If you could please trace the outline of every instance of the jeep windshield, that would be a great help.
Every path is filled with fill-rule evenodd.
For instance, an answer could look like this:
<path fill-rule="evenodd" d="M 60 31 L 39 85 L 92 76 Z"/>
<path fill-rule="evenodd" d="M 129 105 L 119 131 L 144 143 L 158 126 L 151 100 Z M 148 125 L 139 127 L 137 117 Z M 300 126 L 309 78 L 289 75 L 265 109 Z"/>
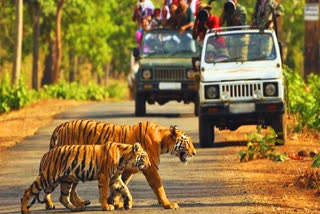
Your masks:
<path fill-rule="evenodd" d="M 207 40 L 205 52 L 205 63 L 215 63 L 238 62 L 253 61 L 268 60 L 272 60 L 276 59 L 276 53 L 273 40 L 272 35 L 268 33 L 262 33 L 246 33 L 236 34 L 218 35 L 214 35 L 210 36 Z"/>
<path fill-rule="evenodd" d="M 141 49 L 142 56 L 145 57 L 190 57 L 194 56 L 199 55 L 198 50 L 198 46 L 196 42 L 192 38 L 191 32 L 186 32 L 183 34 L 179 34 L 179 32 L 170 30 L 166 31 L 159 31 L 157 30 L 155 31 L 146 32 L 143 38 Z"/>

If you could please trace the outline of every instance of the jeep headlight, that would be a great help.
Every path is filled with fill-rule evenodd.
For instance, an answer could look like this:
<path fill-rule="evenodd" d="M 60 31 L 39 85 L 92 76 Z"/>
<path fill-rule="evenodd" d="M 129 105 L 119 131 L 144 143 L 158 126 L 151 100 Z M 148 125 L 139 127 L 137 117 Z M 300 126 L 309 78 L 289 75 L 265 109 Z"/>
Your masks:
<path fill-rule="evenodd" d="M 150 70 L 144 70 L 142 74 L 144 80 L 145 79 L 151 79 L 151 75 L 152 77 L 151 72 Z"/>
<path fill-rule="evenodd" d="M 187 71 L 187 78 L 189 79 L 193 79 L 194 73 L 194 71 L 190 69 L 190 70 Z"/>
<path fill-rule="evenodd" d="M 218 99 L 219 97 L 219 86 L 217 85 L 208 85 L 210 86 L 205 86 L 205 98 L 208 99 Z"/>
<path fill-rule="evenodd" d="M 264 92 L 264 96 L 277 96 L 278 94 L 277 95 L 278 91 L 277 84 L 276 82 L 267 82 L 269 83 L 265 83 L 263 84 Z"/>

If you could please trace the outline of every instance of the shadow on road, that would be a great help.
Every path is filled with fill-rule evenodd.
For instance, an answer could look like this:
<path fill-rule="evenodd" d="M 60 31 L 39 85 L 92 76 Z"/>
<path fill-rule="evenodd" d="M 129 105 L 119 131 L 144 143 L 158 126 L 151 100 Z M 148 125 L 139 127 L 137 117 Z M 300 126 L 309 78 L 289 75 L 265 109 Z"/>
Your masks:
<path fill-rule="evenodd" d="M 248 142 L 249 141 L 225 141 L 223 142 L 216 142 L 209 148 L 218 148 L 225 147 L 240 146 L 246 146 Z"/>
<path fill-rule="evenodd" d="M 75 115 L 73 114 L 65 114 L 65 113 L 55 116 L 55 119 L 105 119 L 112 118 L 110 119 L 117 118 L 133 118 L 136 116 L 133 114 L 122 114 L 116 113 L 108 114 L 104 113 L 100 112 L 102 113 L 88 114 Z"/>
<path fill-rule="evenodd" d="M 142 117 L 160 117 L 175 118 L 183 118 L 194 117 L 194 114 L 188 114 L 172 113 L 146 113 L 146 115 Z"/>
<path fill-rule="evenodd" d="M 279 204 L 258 203 L 250 202 L 231 203 L 233 202 L 229 203 L 179 203 L 180 209 L 177 210 L 182 210 L 185 208 L 196 208 L 217 207 L 252 207 L 256 206 L 273 207 L 286 208 L 290 208 L 292 209 L 296 207 L 287 206 L 283 206 Z M 154 205 L 133 205 L 133 211 L 137 211 L 140 209 L 147 209 L 152 210 L 159 209 L 159 212 L 164 210 L 163 209 L 161 205 L 156 204 L 152 204 Z M 32 213 L 44 213 L 44 211 L 47 213 L 65 213 L 70 212 L 68 209 L 64 208 L 56 208 L 55 210 L 33 209 L 32 208 Z M 85 211 L 89 212 L 92 211 L 102 211 L 100 206 L 88 206 Z M 3 214 L 15 214 L 18 212 L 14 212 L 10 211 L 11 212 L 0 212 Z M 121 209 L 117 211 L 125 211 Z"/>
<path fill-rule="evenodd" d="M 164 114 L 158 113 L 151 113 L 141 117 L 137 117 L 132 113 L 133 114 L 129 114 L 123 113 L 124 114 L 118 113 L 112 113 L 108 114 L 100 112 L 101 113 L 98 112 L 94 114 L 86 114 L 76 115 L 71 113 L 66 114 L 66 113 L 59 114 L 55 116 L 55 119 L 59 119 L 63 120 L 68 119 L 106 119 L 125 118 L 144 118 L 148 117 L 153 118 L 157 117 L 174 118 L 185 118 L 194 117 L 194 115 L 193 114 L 189 114 L 169 113 L 162 113 Z"/>

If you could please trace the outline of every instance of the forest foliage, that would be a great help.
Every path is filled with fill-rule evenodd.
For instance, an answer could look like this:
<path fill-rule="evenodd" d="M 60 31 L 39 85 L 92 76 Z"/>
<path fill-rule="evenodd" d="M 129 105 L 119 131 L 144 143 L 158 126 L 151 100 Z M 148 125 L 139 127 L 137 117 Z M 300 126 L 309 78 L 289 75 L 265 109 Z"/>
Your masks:
<path fill-rule="evenodd" d="M 64 0 L 64 5 L 62 15 L 62 50 L 61 79 L 69 80 L 69 72 L 73 69 L 75 57 L 78 67 L 89 62 L 91 72 L 102 76 L 107 67 L 111 72 L 124 73 L 129 73 L 130 51 L 136 46 L 135 37 L 135 32 L 138 26 L 131 20 L 133 9 L 138 0 L 128 0 L 124 1 L 110 0 L 106 1 L 92 0 L 88 1 L 82 0 Z M 301 73 L 303 72 L 303 58 L 304 28 L 303 17 L 304 1 L 296 0 L 282 0 L 281 3 L 285 9 L 285 15 L 279 20 L 280 36 L 282 42 L 284 46 L 285 62 L 290 68 Z M 33 37 L 33 28 L 36 4 L 40 4 L 40 53 L 44 55 L 48 54 L 50 43 L 50 38 L 55 40 L 55 19 L 57 7 L 57 0 L 24 0 L 23 25 L 23 62 L 32 54 L 34 44 Z M 6 69 L 9 70 L 7 65 L 13 61 L 13 57 L 15 28 L 15 1 L 0 1 L 1 12 L 0 13 L 0 31 L 2 32 L 0 36 L 0 74 Z M 248 15 L 248 25 L 250 23 L 254 8 L 255 0 L 237 1 L 246 7 Z M 221 0 L 212 3 L 213 8 L 211 13 L 220 16 L 225 1 Z M 162 0 L 152 0 L 157 8 L 162 4 Z M 42 69 L 38 72 L 42 72 L 45 62 L 43 57 L 39 61 Z M 22 71 L 30 75 L 26 69 L 22 67 Z"/>
<path fill-rule="evenodd" d="M 111 74 L 125 74 L 129 73 L 130 56 L 131 50 L 136 46 L 135 33 L 138 27 L 132 20 L 133 8 L 138 0 L 127 0 L 123 1 L 113 0 L 104 1 L 96 0 L 23 0 L 23 47 L 22 59 L 23 63 L 22 74 L 25 78 L 21 80 L 17 86 L 11 88 L 8 78 L 4 74 L 9 72 L 14 58 L 16 6 L 14 1 L 1 0 L 0 5 L 0 78 L 2 79 L 0 95 L 0 112 L 5 112 L 12 108 L 18 108 L 33 100 L 32 96 L 37 98 L 43 96 L 79 99 L 91 99 L 98 100 L 110 96 L 118 96 L 115 91 L 119 90 L 116 85 L 99 88 L 102 79 Z M 289 94 L 288 105 L 290 113 L 296 114 L 300 123 L 295 129 L 300 130 L 305 126 L 311 129 L 320 130 L 319 117 L 320 106 L 316 102 L 320 92 L 319 85 L 319 77 L 311 74 L 305 83 L 301 76 L 303 72 L 304 26 L 303 14 L 305 1 L 295 0 L 280 0 L 285 10 L 285 15 L 279 19 L 279 36 L 284 48 L 284 62 L 286 66 L 286 73 Z M 56 40 L 56 26 L 57 2 L 64 2 L 61 24 L 62 58 L 59 83 L 51 86 L 43 86 L 44 82 L 39 79 L 44 77 L 50 60 L 52 49 L 52 42 Z M 37 8 L 39 8 L 40 27 L 39 38 L 39 75 L 38 84 L 43 82 L 40 92 L 29 90 L 32 74 L 31 61 L 35 43 L 34 36 L 35 30 L 34 26 L 37 14 Z M 248 24 L 250 24 L 256 0 L 237 0 L 240 4 L 246 7 Z M 217 0 L 212 3 L 213 8 L 211 12 L 215 15 L 220 16 L 225 1 Z M 156 7 L 160 7 L 164 0 L 152 0 Z M 85 71 L 90 74 L 81 74 Z"/>

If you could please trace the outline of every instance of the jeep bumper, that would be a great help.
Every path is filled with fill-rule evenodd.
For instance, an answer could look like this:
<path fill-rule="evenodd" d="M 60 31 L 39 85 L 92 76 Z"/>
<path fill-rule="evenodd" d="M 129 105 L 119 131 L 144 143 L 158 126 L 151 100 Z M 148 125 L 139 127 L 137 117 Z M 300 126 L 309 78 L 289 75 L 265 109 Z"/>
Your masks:
<path fill-rule="evenodd" d="M 272 121 L 273 115 L 283 114 L 285 111 L 285 104 L 281 101 L 258 101 L 260 102 L 248 103 L 222 103 L 212 104 L 214 103 L 200 105 L 200 117 L 204 117 L 208 120 L 212 122 L 216 126 L 222 129 L 226 129 L 225 128 L 233 130 L 237 129 L 240 125 L 252 125 L 257 124 L 266 125 L 270 125 Z"/>
<path fill-rule="evenodd" d="M 143 95 L 148 103 L 152 104 L 156 102 L 163 104 L 172 100 L 179 101 L 177 102 L 184 101 L 185 103 L 194 102 L 198 100 L 198 85 L 194 82 L 188 81 L 190 82 L 139 82 L 137 85 L 137 95 Z"/>

